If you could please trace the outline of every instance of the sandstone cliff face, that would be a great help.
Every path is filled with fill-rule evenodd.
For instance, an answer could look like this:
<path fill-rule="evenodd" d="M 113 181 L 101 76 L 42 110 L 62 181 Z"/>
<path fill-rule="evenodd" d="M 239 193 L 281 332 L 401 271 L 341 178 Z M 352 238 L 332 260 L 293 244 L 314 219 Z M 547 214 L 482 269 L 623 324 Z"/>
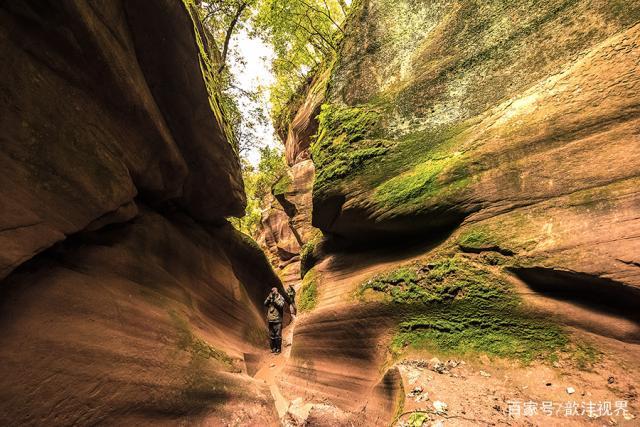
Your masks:
<path fill-rule="evenodd" d="M 290 223 L 290 217 L 273 195 L 268 195 L 264 201 L 268 208 L 263 212 L 263 216 L 261 220 L 261 228 L 258 240 L 275 258 L 285 263 L 293 260 L 299 254 L 301 245 L 299 238 Z"/>
<path fill-rule="evenodd" d="M 30 2 L 9 2 L 2 4 L 2 75 L 0 125 L 3 129 L 1 195 L 3 204 L 0 240 L 4 249 L 0 261 L 0 278 L 42 250 L 97 221 L 101 224 L 133 217 L 136 211 L 134 198 L 142 199 L 154 205 L 170 202 L 180 205 L 197 219 L 218 222 L 222 217 L 242 213 L 244 202 L 238 160 L 227 140 L 215 93 L 205 82 L 207 57 L 199 48 L 204 36 L 196 33 L 193 22 L 181 2 L 166 1 L 153 5 L 143 1 L 95 3 L 67 1 L 44 9 Z"/>
<path fill-rule="evenodd" d="M 357 239 L 380 235 L 450 232 L 462 223 L 474 225 L 468 233 L 480 234 L 490 243 L 550 266 L 593 274 L 640 287 L 636 255 L 640 253 L 638 234 L 638 188 L 640 141 L 637 131 L 639 107 L 640 8 L 637 3 L 549 1 L 533 3 L 475 2 L 443 2 L 416 6 L 406 1 L 384 2 L 364 1 L 353 19 L 328 88 L 329 103 L 322 108 L 319 137 L 311 149 L 318 174 L 314 189 L 314 224 L 324 231 Z"/>
<path fill-rule="evenodd" d="M 182 2 L 133 0 L 94 2 L 68 0 L 57 2 L 7 1 L 0 6 L 0 112 L 1 142 L 0 213 L 1 360 L 2 368 L 0 415 L 1 425 L 86 425 L 100 423 L 126 425 L 233 422 L 254 418 L 268 424 L 275 421 L 270 393 L 246 374 L 245 354 L 261 353 L 266 342 L 261 300 L 271 286 L 281 286 L 263 254 L 249 239 L 231 230 L 224 217 L 241 214 L 245 203 L 239 165 L 213 79 L 211 51 L 188 6 Z"/>
<path fill-rule="evenodd" d="M 315 167 L 310 157 L 309 148 L 318 128 L 317 116 L 323 103 L 330 69 L 320 71 L 303 94 L 302 101 L 289 123 L 286 123 L 285 156 L 289 167 L 287 173 L 273 187 L 272 192 L 263 203 L 265 207 L 257 241 L 272 255 L 274 263 L 280 267 L 287 282 L 295 282 L 299 280 L 299 265 L 291 265 L 299 260 L 301 248 L 318 236 L 318 231 L 311 225 L 312 201 L 312 190 L 315 174 Z"/>
<path fill-rule="evenodd" d="M 2 330 L 0 357 L 2 364 L 0 419 L 3 425 L 90 425 L 98 423 L 141 425 L 173 422 L 197 423 L 241 419 L 243 410 L 267 422 L 273 418 L 270 391 L 245 375 L 244 353 L 259 353 L 264 345 L 264 324 L 261 305 L 266 283 L 276 283 L 261 253 L 248 253 L 242 240 L 230 229 L 208 229 L 183 216 L 167 217 L 144 210 L 130 223 L 112 226 L 93 233 L 71 238 L 69 242 L 36 258 L 3 281 L 2 315 L 0 319 Z"/>
<path fill-rule="evenodd" d="M 313 309 L 297 318 L 292 354 L 282 386 L 318 401 L 328 399 L 344 410 L 373 420 L 386 419 L 399 407 L 394 393 L 378 394 L 383 383 L 389 391 L 403 386 L 389 367 L 406 351 L 416 351 L 420 357 L 442 338 L 446 355 L 488 335 L 495 337 L 476 348 L 482 353 L 501 340 L 517 342 L 510 355 L 529 344 L 541 349 L 556 332 L 553 328 L 536 337 L 533 331 L 546 328 L 517 310 L 504 323 L 491 312 L 492 297 L 481 297 L 476 311 L 471 282 L 492 292 L 504 285 L 507 295 L 514 291 L 530 310 L 565 326 L 623 342 L 625 350 L 637 355 L 640 338 L 640 318 L 636 312 L 640 297 L 640 137 L 638 133 L 640 104 L 640 5 L 636 2 L 545 1 L 541 2 L 463 1 L 430 2 L 366 0 L 357 3 L 331 75 L 310 151 L 316 173 L 313 191 L 313 225 L 343 248 L 328 254 L 306 275 L 302 286 L 315 289 Z M 518 339 L 518 332 L 500 328 L 523 321 L 530 336 Z M 457 329 L 467 333 L 460 348 L 453 345 Z M 386 402 L 387 411 L 371 410 L 373 400 Z M 630 383 L 640 377 L 635 365 Z M 474 337 L 474 321 L 482 324 Z"/>

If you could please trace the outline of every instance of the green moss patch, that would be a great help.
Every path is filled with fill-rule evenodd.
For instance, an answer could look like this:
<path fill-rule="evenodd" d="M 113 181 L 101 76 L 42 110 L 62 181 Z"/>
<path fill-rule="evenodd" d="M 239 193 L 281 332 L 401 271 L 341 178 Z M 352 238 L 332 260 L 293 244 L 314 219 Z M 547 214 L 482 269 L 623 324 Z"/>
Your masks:
<path fill-rule="evenodd" d="M 292 190 L 292 179 L 290 175 L 286 173 L 273 185 L 272 189 L 272 193 L 274 196 L 283 195 Z"/>
<path fill-rule="evenodd" d="M 300 256 L 300 270 L 301 278 L 303 279 L 308 271 L 318 262 L 320 254 L 318 252 L 318 248 L 324 237 L 320 229 L 314 229 L 312 236 L 301 248 L 299 256 Z"/>
<path fill-rule="evenodd" d="M 442 202 L 445 198 L 456 197 L 470 185 L 473 172 L 461 148 L 464 142 L 464 132 L 468 127 L 466 123 L 436 129 L 413 132 L 403 135 L 394 134 L 389 130 L 383 131 L 383 114 L 389 114 L 388 107 L 381 101 L 373 107 L 369 104 L 352 108 L 336 108 L 325 104 L 319 118 L 321 126 L 316 142 L 312 146 L 313 157 L 317 170 L 313 196 L 322 198 L 326 191 L 334 189 L 336 184 L 343 184 L 357 188 L 374 190 L 371 200 L 381 211 L 393 214 L 421 210 Z"/>
<path fill-rule="evenodd" d="M 232 358 L 223 351 L 217 349 L 209 344 L 204 340 L 196 336 L 192 331 L 190 326 L 186 320 L 182 318 L 179 314 L 172 310 L 169 314 L 178 334 L 177 346 L 179 350 L 187 351 L 191 354 L 193 359 L 202 359 L 200 360 L 212 359 L 218 361 L 227 370 L 231 372 L 237 372 L 238 370 L 234 364 L 234 359 Z"/>
<path fill-rule="evenodd" d="M 399 354 L 406 348 L 435 350 L 444 353 L 482 353 L 529 362 L 535 359 L 547 358 L 567 345 L 567 337 L 557 325 L 523 308 L 520 299 L 509 284 L 484 266 L 472 262 L 460 255 L 445 257 L 425 266 L 415 265 L 398 269 L 383 275 L 377 276 L 361 285 L 360 294 L 364 296 L 368 289 L 384 294 L 390 303 L 401 305 L 402 318 L 399 324 L 398 331 L 391 344 L 392 353 Z"/>
<path fill-rule="evenodd" d="M 458 240 L 458 244 L 464 246 L 482 248 L 480 247 L 491 246 L 498 244 L 497 243 L 494 237 L 489 233 L 485 230 L 481 229 L 474 229 L 461 235 Z"/>
<path fill-rule="evenodd" d="M 370 103 L 353 106 L 324 104 L 318 117 L 319 129 L 311 150 L 317 173 L 314 186 L 314 197 L 321 199 L 329 192 L 336 191 L 336 185 L 345 185 L 357 188 L 374 190 L 372 201 L 384 211 L 400 211 L 405 212 L 423 208 L 426 200 L 436 201 L 444 197 L 455 196 L 470 184 L 472 172 L 462 149 L 465 131 L 470 125 L 462 123 L 406 133 L 391 129 L 386 122 L 392 119 L 394 104 L 385 97 L 378 97 Z"/>
<path fill-rule="evenodd" d="M 514 307 L 489 305 L 485 306 L 472 302 L 457 302 L 448 308 L 438 307 L 427 315 L 417 316 L 400 323 L 399 330 L 392 343 L 392 352 L 399 353 L 408 345 L 417 349 L 428 349 L 446 353 L 464 354 L 469 353 L 482 353 L 507 358 L 514 358 L 525 362 L 548 357 L 566 346 L 567 338 L 559 328 L 541 319 L 536 319 L 513 311 Z"/>
<path fill-rule="evenodd" d="M 318 117 L 319 129 L 315 140 L 310 147 L 317 170 L 314 186 L 318 189 L 322 189 L 334 181 L 352 174 L 362 167 L 369 160 L 384 154 L 387 150 L 383 142 L 370 139 L 378 127 L 381 111 L 369 105 L 363 105 L 354 107 L 338 106 L 324 104 Z"/>
<path fill-rule="evenodd" d="M 530 215 L 519 212 L 512 212 L 482 223 L 466 226 L 456 240 L 458 247 L 465 252 L 478 253 L 485 252 L 483 256 L 488 256 L 487 252 L 491 251 L 507 257 L 513 257 L 512 262 L 519 262 L 524 259 L 517 256 L 535 248 L 539 242 L 538 231 L 532 228 L 532 220 Z"/>
<path fill-rule="evenodd" d="M 373 200 L 379 206 L 389 211 L 412 211 L 423 208 L 428 204 L 436 203 L 445 197 L 454 196 L 463 191 L 470 184 L 473 171 L 469 166 L 463 150 L 465 130 L 469 127 L 464 123 L 435 129 L 420 131 L 393 138 L 393 146 L 384 157 L 364 171 L 362 177 L 363 184 L 370 188 L 374 188 Z"/>
<path fill-rule="evenodd" d="M 300 251 L 300 268 L 301 278 L 304 278 L 306 274 L 312 267 L 315 262 L 314 259 L 313 253 L 315 249 L 316 242 L 312 240 L 308 242 L 303 245 Z"/>
<path fill-rule="evenodd" d="M 578 369 L 587 371 L 591 369 L 597 362 L 601 360 L 602 354 L 597 350 L 590 344 L 585 342 L 580 342 L 575 344 L 573 349 L 572 356 L 573 360 L 578 368 Z"/>
<path fill-rule="evenodd" d="M 310 311 L 316 307 L 318 300 L 318 287 L 315 273 L 312 271 L 307 274 L 304 279 L 302 285 L 298 298 L 297 307 L 301 312 Z"/>
<path fill-rule="evenodd" d="M 470 183 L 470 178 L 466 177 L 450 182 L 442 181 L 443 173 L 455 163 L 455 155 L 449 158 L 437 159 L 428 159 L 410 171 L 390 179 L 377 188 L 374 195 L 374 200 L 386 207 L 404 207 L 408 205 L 414 206 L 421 203 L 426 199 L 450 192 L 456 192 L 466 187 Z"/>
<path fill-rule="evenodd" d="M 515 254 L 511 249 L 505 248 L 503 244 L 499 242 L 500 239 L 486 228 L 482 227 L 477 227 L 469 230 L 460 235 L 457 241 L 459 247 L 465 252 L 473 252 L 478 253 L 486 251 L 491 251 L 499 253 L 506 256 L 511 256 Z M 492 263 L 490 259 L 488 263 L 494 265 L 501 263 L 499 259 L 494 259 Z"/>

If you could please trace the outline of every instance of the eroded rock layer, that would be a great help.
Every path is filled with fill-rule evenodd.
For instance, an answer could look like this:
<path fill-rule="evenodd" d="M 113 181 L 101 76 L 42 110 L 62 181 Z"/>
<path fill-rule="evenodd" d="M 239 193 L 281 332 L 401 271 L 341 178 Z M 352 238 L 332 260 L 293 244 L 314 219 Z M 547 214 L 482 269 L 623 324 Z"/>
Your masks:
<path fill-rule="evenodd" d="M 1 390 L 0 417 L 1 425 L 155 425 L 236 423 L 270 425 L 277 419 L 269 389 L 246 374 L 245 355 L 257 360 L 267 342 L 261 302 L 270 287 L 282 285 L 262 252 L 252 240 L 232 230 L 224 217 L 241 214 L 245 203 L 239 163 L 220 103 L 212 68 L 216 56 L 190 7 L 184 2 L 130 0 L 102 2 L 68 0 L 56 2 L 6 1 L 0 7 L 0 116 L 1 138 L 0 217 Z"/>
<path fill-rule="evenodd" d="M 411 7 L 412 2 L 386 2 L 365 0 L 353 18 L 329 85 L 328 103 L 320 117 L 319 137 L 311 147 L 317 174 L 314 190 L 314 224 L 324 231 L 356 239 L 452 231 L 463 222 L 477 224 L 476 230 L 494 243 L 544 263 L 547 267 L 580 271 L 640 286 L 636 255 L 640 253 L 637 180 L 640 173 L 640 139 L 638 135 L 640 32 L 640 9 L 637 3 L 549 1 L 539 3 L 505 2 L 438 2 Z"/>
<path fill-rule="evenodd" d="M 545 1 L 541 2 L 463 1 L 428 2 L 367 0 L 356 2 L 328 81 L 323 104 L 316 114 L 317 130 L 308 147 L 315 168 L 312 223 L 324 233 L 326 250 L 304 277 L 300 299 L 306 307 L 298 317 L 282 388 L 311 402 L 327 402 L 348 413 L 335 424 L 363 423 L 394 419 L 401 407 L 396 384 L 413 388 L 427 359 L 440 352 L 445 357 L 468 357 L 476 371 L 489 367 L 477 353 L 536 362 L 534 370 L 579 381 L 581 339 L 587 337 L 602 346 L 605 356 L 592 364 L 594 377 L 602 378 L 628 354 L 637 356 L 640 339 L 640 259 L 639 197 L 640 157 L 640 5 L 636 2 Z M 422 410 L 435 422 L 433 400 L 450 392 L 447 402 L 464 396 L 455 420 L 502 422 L 505 412 L 494 403 L 521 394 L 495 385 L 479 393 L 478 406 L 471 403 L 476 384 L 464 377 L 456 386 L 442 379 L 459 376 L 428 372 L 430 404 L 417 400 L 422 392 L 407 395 L 406 407 Z M 529 384 L 524 369 L 507 375 L 538 396 L 552 396 L 549 384 Z M 625 366 L 631 390 L 640 377 L 637 363 Z M 602 396 L 618 392 L 600 382 L 586 385 Z M 553 353 L 562 359 L 550 367 L 540 360 Z M 299 145 L 287 146 L 288 159 L 296 158 Z M 419 363 L 419 369 L 407 368 L 403 363 Z M 401 381 L 393 369 L 399 366 Z"/>
<path fill-rule="evenodd" d="M 285 157 L 289 167 L 286 174 L 273 186 L 272 193 L 263 202 L 264 209 L 257 241 L 270 253 L 274 263 L 282 270 L 282 276 L 289 278 L 287 282 L 299 281 L 299 268 L 296 272 L 290 271 L 297 268 L 290 263 L 299 261 L 302 249 L 305 245 L 317 239 L 319 232 L 311 225 L 312 205 L 312 190 L 315 174 L 314 162 L 310 159 L 309 148 L 318 128 L 317 116 L 320 112 L 320 107 L 324 99 L 329 70 L 320 70 L 302 93 L 300 105 L 293 105 L 298 108 L 293 112 L 290 122 L 286 124 L 286 130 L 282 136 L 285 149 Z"/>

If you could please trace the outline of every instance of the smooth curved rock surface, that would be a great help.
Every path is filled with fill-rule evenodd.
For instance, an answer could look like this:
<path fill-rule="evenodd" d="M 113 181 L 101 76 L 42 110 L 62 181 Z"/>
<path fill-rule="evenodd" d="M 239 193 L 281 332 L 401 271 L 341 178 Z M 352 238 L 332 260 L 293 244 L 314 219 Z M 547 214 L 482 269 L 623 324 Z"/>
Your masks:
<path fill-rule="evenodd" d="M 305 160 L 297 163 L 290 168 L 291 180 L 291 189 L 281 196 L 295 207 L 295 214 L 291 219 L 291 224 L 298 234 L 302 242 L 305 243 L 311 240 L 317 231 L 311 226 L 312 204 L 312 190 L 315 173 L 315 169 L 312 160 Z"/>
<path fill-rule="evenodd" d="M 257 240 L 265 249 L 269 250 L 276 259 L 283 261 L 287 261 L 299 254 L 301 245 L 295 233 L 290 224 L 290 218 L 273 196 L 267 198 L 271 207 L 264 211 L 261 221 L 261 230 Z"/>
<path fill-rule="evenodd" d="M 217 222 L 225 216 L 240 214 L 243 210 L 244 197 L 238 159 L 227 140 L 214 102 L 217 95 L 206 85 L 207 71 L 201 64 L 208 60 L 198 46 L 196 29 L 187 9 L 181 2 L 164 1 L 157 3 L 129 0 L 109 2 L 64 1 L 46 4 L 28 1 L 6 1 L 0 8 L 0 46 L 4 59 L 0 68 L 0 126 L 3 130 L 0 158 L 3 173 L 0 179 L 0 197 L 4 200 L 0 214 L 0 242 L 5 249 L 0 259 L 0 277 L 5 277 L 13 269 L 39 252 L 110 213 L 120 211 L 139 197 L 152 204 L 175 201 L 198 219 Z"/>
<path fill-rule="evenodd" d="M 299 396 L 309 402 L 328 402 L 345 412 L 347 421 L 336 421 L 336 425 L 364 425 L 388 423 L 399 408 L 402 394 L 402 382 L 390 363 L 387 347 L 400 313 L 392 306 L 375 303 L 362 304 L 354 296 L 361 283 L 381 272 L 391 269 L 399 263 L 421 256 L 427 249 L 423 246 L 388 251 L 384 249 L 335 253 L 327 257 L 308 274 L 313 276 L 318 288 L 317 307 L 310 311 L 299 313 L 293 333 L 293 344 L 281 383 L 281 389 L 290 397 Z"/>
<path fill-rule="evenodd" d="M 279 283 L 276 277 L 261 276 L 253 263 L 268 267 L 262 256 L 238 258 L 237 247 L 244 246 L 236 233 L 226 229 L 207 230 L 182 215 L 169 219 L 146 210 L 130 224 L 113 226 L 81 237 L 76 237 L 24 265 L 3 282 L 0 359 L 3 366 L 1 386 L 0 422 L 4 425 L 86 425 L 100 423 L 138 425 L 175 423 L 178 419 L 189 423 L 232 422 L 239 416 L 256 417 L 266 423 L 275 422 L 270 393 L 264 386 L 238 373 L 244 370 L 243 354 L 257 352 L 264 344 L 265 325 L 261 307 L 263 293 L 267 287 Z"/>

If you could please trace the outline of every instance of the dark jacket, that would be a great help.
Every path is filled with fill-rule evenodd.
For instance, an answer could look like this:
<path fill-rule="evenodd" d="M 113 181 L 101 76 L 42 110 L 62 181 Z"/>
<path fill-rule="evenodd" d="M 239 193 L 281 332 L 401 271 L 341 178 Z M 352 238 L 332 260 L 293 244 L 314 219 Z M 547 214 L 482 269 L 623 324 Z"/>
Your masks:
<path fill-rule="evenodd" d="M 278 292 L 277 295 L 269 294 L 269 295 L 264 302 L 264 304 L 267 308 L 267 318 L 268 322 L 278 323 L 282 322 L 283 318 L 283 310 L 285 303 L 285 299 Z"/>
<path fill-rule="evenodd" d="M 291 305 L 295 305 L 295 297 L 296 293 L 295 289 L 291 286 L 290 285 L 286 291 L 288 298 L 289 302 Z"/>

